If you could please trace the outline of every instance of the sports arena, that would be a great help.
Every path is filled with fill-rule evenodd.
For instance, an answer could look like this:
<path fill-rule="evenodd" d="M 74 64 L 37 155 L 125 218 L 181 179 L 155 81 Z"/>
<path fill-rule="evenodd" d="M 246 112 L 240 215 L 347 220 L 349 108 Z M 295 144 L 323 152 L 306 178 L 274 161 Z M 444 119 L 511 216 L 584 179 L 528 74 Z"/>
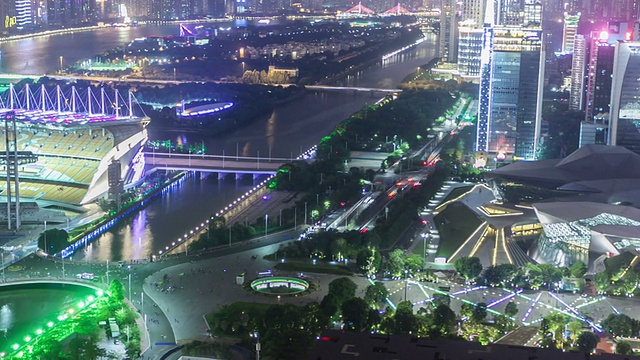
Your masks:
<path fill-rule="evenodd" d="M 8 165 L 14 173 L 13 164 L 17 164 L 17 180 L 20 199 L 41 200 L 64 204 L 83 205 L 104 195 L 109 191 L 109 172 L 117 174 L 125 185 L 135 183 L 142 177 L 144 169 L 144 158 L 142 148 L 147 139 L 146 126 L 149 122 L 130 92 L 124 95 L 116 90 L 101 88 L 87 88 L 79 90 L 72 86 L 63 89 L 59 86 L 47 90 L 44 85 L 12 86 L 0 96 L 0 125 L 2 136 L 0 140 L 0 170 L 5 178 Z M 2 201 L 7 199 L 7 181 L 1 181 L 0 186 Z M 16 177 L 11 177 L 10 194 L 14 197 Z M 111 163 L 119 165 L 120 171 L 108 170 Z"/>

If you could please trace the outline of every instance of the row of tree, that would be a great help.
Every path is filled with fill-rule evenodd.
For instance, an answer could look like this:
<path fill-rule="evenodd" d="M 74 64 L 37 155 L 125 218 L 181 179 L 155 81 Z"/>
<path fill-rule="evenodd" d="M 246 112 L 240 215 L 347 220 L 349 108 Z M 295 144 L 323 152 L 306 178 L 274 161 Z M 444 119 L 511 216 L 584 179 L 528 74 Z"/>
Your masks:
<path fill-rule="evenodd" d="M 579 262 L 574 263 L 571 267 L 557 267 L 551 264 L 537 264 L 529 263 L 523 267 L 512 264 L 502 264 L 491 266 L 483 270 L 483 267 L 478 257 L 460 257 L 453 262 L 457 273 L 467 281 L 478 281 L 491 286 L 514 287 L 526 287 L 536 290 L 542 287 L 549 289 L 558 288 L 558 283 L 566 277 L 579 278 L 583 277 L 587 273 L 587 268 L 586 264 Z"/>

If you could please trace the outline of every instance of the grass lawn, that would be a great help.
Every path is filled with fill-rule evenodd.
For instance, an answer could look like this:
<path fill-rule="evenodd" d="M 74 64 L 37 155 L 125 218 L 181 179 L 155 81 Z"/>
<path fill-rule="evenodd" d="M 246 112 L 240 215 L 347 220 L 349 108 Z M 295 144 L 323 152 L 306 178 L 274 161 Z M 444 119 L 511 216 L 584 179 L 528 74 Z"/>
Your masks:
<path fill-rule="evenodd" d="M 324 273 L 340 275 L 351 275 L 354 273 L 346 267 L 342 265 L 318 264 L 303 263 L 291 262 L 287 262 L 283 263 L 278 263 L 275 268 L 282 271 L 303 272 Z"/>
<path fill-rule="evenodd" d="M 469 186 L 464 186 L 458 187 L 449 192 L 449 194 L 443 199 L 442 203 L 444 203 L 448 201 L 456 198 L 471 190 L 472 189 L 474 185 L 467 185 Z"/>
<path fill-rule="evenodd" d="M 433 218 L 440 235 L 440 243 L 435 256 L 449 258 L 457 249 L 483 222 L 470 209 L 460 202 L 453 202 Z M 417 246 L 421 251 L 423 247 Z"/>

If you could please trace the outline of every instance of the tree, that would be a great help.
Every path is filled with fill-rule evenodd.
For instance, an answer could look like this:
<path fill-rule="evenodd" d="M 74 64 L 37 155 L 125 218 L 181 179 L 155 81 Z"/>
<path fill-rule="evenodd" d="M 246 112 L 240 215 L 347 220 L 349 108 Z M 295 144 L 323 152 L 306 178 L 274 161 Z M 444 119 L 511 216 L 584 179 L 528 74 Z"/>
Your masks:
<path fill-rule="evenodd" d="M 472 304 L 465 302 L 463 302 L 461 306 L 460 314 L 461 318 L 471 318 L 473 315 L 475 311 L 475 306 Z"/>
<path fill-rule="evenodd" d="M 355 293 L 357 289 L 357 286 L 350 278 L 344 277 L 333 280 L 329 284 L 329 294 L 333 294 L 336 298 L 339 308 L 345 300 L 355 297 Z"/>
<path fill-rule="evenodd" d="M 599 341 L 599 337 L 594 333 L 589 331 L 585 331 L 580 334 L 577 340 L 577 345 L 578 349 L 584 352 L 591 353 L 596 347 Z"/>
<path fill-rule="evenodd" d="M 596 274 L 594 278 L 595 284 L 596 287 L 599 293 L 606 293 L 610 285 L 611 281 L 609 274 L 606 272 L 601 272 Z"/>
<path fill-rule="evenodd" d="M 468 281 L 474 279 L 478 277 L 482 271 L 482 265 L 479 258 L 475 257 L 462 257 L 455 260 L 454 264 L 456 271 Z"/>
<path fill-rule="evenodd" d="M 320 308 L 321 308 L 323 315 L 324 315 L 328 318 L 335 316 L 339 308 L 337 298 L 334 294 L 328 293 L 322 300 L 320 304 Z"/>
<path fill-rule="evenodd" d="M 471 317 L 472 320 L 478 323 L 482 323 L 486 318 L 487 314 L 487 309 L 486 311 L 487 304 L 483 302 L 479 303 L 478 303 Z"/>
<path fill-rule="evenodd" d="M 518 312 L 517 304 L 515 302 L 511 301 L 506 305 L 505 310 L 505 315 L 511 317 L 515 316 Z"/>
<path fill-rule="evenodd" d="M 415 333 L 417 324 L 416 316 L 413 312 L 412 303 L 409 301 L 403 301 L 399 303 L 394 316 L 395 324 L 395 334 L 408 334 Z"/>
<path fill-rule="evenodd" d="M 383 302 L 388 296 L 389 292 L 384 283 L 378 281 L 373 284 L 368 286 L 365 293 L 364 300 L 369 304 L 378 306 L 376 305 L 380 302 Z"/>
<path fill-rule="evenodd" d="M 403 251 L 399 249 L 395 249 L 395 250 L 389 253 L 387 263 L 387 268 L 393 277 L 397 277 L 401 276 L 404 269 L 404 256 Z"/>
<path fill-rule="evenodd" d="M 560 349 L 563 348 L 564 339 L 563 335 L 566 316 L 557 312 L 552 312 L 543 317 L 542 320 L 539 332 L 542 339 L 541 344 L 542 346 L 551 347 L 551 346 L 556 347 Z"/>
<path fill-rule="evenodd" d="M 114 299 L 117 302 L 121 302 L 124 298 L 124 285 L 120 281 L 116 279 L 117 280 L 112 280 L 109 287 L 109 291 L 110 297 Z"/>
<path fill-rule="evenodd" d="M 569 330 L 570 334 L 570 338 L 573 344 L 575 344 L 582 330 L 582 322 L 580 321 L 574 320 L 576 321 L 572 321 L 567 324 L 567 329 Z"/>
<path fill-rule="evenodd" d="M 618 341 L 615 348 L 615 353 L 617 354 L 628 355 L 632 355 L 634 354 L 633 349 L 630 343 L 626 341 Z"/>
<path fill-rule="evenodd" d="M 579 261 L 575 263 L 570 267 L 570 272 L 572 277 L 576 277 L 577 278 L 582 277 L 586 274 L 587 270 L 587 266 L 584 262 Z"/>
<path fill-rule="evenodd" d="M 372 246 L 369 246 L 366 248 L 359 251 L 356 260 L 357 258 L 357 265 L 360 270 L 366 275 L 370 277 L 376 274 L 380 268 L 381 261 L 381 257 L 379 252 Z"/>
<path fill-rule="evenodd" d="M 447 306 L 443 304 L 439 304 L 435 309 L 432 314 L 433 323 L 433 327 L 436 337 L 441 336 L 446 336 L 452 332 L 457 320 L 455 313 Z"/>
<path fill-rule="evenodd" d="M 61 251 L 66 248 L 69 244 L 68 240 L 69 236 L 65 230 L 59 229 L 50 229 L 43 232 L 39 235 L 38 242 L 38 247 L 47 253 L 51 254 L 55 254 Z"/>
<path fill-rule="evenodd" d="M 615 336 L 624 337 L 629 337 L 634 336 L 634 321 L 635 320 L 624 314 L 610 314 L 601 324 L 604 330 L 611 334 Z"/>
<path fill-rule="evenodd" d="M 352 298 L 347 300 L 343 303 L 341 308 L 342 312 L 342 316 L 345 326 L 348 331 L 353 331 L 358 332 L 363 330 L 368 320 L 369 306 L 365 300 L 361 298 L 357 297 Z"/>

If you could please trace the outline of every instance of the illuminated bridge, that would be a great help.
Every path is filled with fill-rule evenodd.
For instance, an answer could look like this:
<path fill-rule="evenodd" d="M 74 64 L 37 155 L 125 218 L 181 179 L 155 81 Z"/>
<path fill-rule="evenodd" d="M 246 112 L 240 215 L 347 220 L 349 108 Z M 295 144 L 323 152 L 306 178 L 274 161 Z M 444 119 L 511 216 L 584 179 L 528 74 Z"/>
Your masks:
<path fill-rule="evenodd" d="M 145 162 L 148 168 L 162 170 L 185 170 L 222 173 L 249 174 L 274 174 L 282 164 L 293 160 L 289 158 L 282 158 L 231 156 L 212 155 L 182 154 L 150 153 L 146 151 L 145 156 Z"/>

